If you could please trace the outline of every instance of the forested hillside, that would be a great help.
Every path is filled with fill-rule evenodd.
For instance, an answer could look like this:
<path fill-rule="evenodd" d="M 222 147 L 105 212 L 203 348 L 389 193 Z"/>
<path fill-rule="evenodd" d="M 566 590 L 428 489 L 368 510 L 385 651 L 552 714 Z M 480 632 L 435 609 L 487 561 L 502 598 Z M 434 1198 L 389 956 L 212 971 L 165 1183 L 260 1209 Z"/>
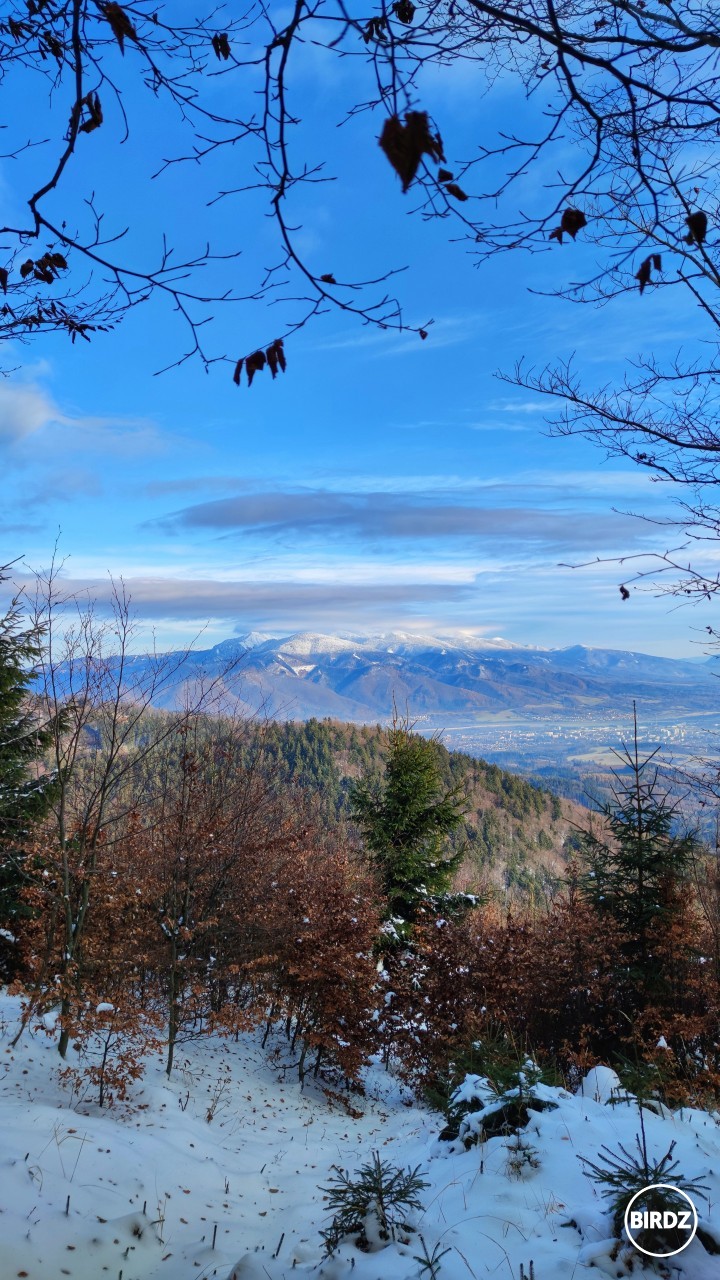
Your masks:
<path fill-rule="evenodd" d="M 460 752 L 449 751 L 439 743 L 435 747 L 443 782 L 450 787 L 460 785 L 467 798 L 467 810 L 461 828 L 451 836 L 452 847 L 466 850 L 457 885 L 464 890 L 490 892 L 505 901 L 538 899 L 556 887 L 569 853 L 576 842 L 576 827 L 587 825 L 587 811 L 518 776 Z M 365 773 L 381 775 L 387 734 L 379 728 L 312 718 L 304 722 L 250 722 L 243 728 L 244 760 L 273 785 L 279 795 L 298 787 L 312 795 L 314 808 L 326 825 L 346 824 L 350 816 L 348 796 L 352 782 Z M 171 723 L 174 715 L 147 709 L 140 721 L 135 736 L 139 739 L 162 732 L 162 725 Z M 89 755 L 101 749 L 102 733 L 90 725 L 86 738 Z M 207 718 L 206 733 L 211 736 L 217 724 L 216 717 Z M 145 785 L 150 789 L 154 786 L 151 764 Z"/>
<path fill-rule="evenodd" d="M 461 787 L 467 807 L 462 825 L 449 839 L 453 849 L 464 848 L 464 856 L 456 887 L 471 892 L 490 893 L 501 902 L 536 902 L 555 892 L 569 855 L 577 843 L 577 829 L 587 827 L 588 810 L 499 767 L 435 743 L 437 761 L 444 785 Z M 326 827 L 350 825 L 349 793 L 352 783 L 365 774 L 381 776 L 388 735 L 383 729 L 326 719 L 300 722 L 250 721 L 240 726 L 239 738 L 243 745 L 238 758 L 282 798 L 298 788 Z M 151 739 L 166 736 L 179 715 L 147 708 L 139 718 L 126 745 L 127 757 Z M 86 725 L 82 754 L 75 767 L 78 772 L 91 772 L 104 750 L 105 733 L 99 719 Z M 144 775 L 142 789 L 148 795 L 162 787 L 157 756 L 151 751 L 144 762 L 133 764 L 134 787 L 139 773 Z M 200 717 L 195 727 L 199 740 L 211 740 L 219 725 L 217 716 Z"/>

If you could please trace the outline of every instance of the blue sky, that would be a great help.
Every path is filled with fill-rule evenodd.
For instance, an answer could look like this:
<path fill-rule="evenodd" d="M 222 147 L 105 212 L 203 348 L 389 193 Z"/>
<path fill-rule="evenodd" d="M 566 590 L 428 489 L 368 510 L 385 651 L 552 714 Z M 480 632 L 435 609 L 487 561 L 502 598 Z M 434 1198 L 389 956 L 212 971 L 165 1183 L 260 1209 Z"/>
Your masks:
<path fill-rule="evenodd" d="M 407 265 L 394 284 L 409 323 L 432 321 L 428 340 L 360 327 L 333 313 L 322 317 L 287 343 L 288 371 L 274 382 L 261 374 L 251 389 L 234 387 L 226 365 L 207 373 L 195 362 L 156 377 L 155 370 L 182 354 L 187 338 L 175 317 L 157 301 L 132 312 L 115 333 L 86 344 L 49 338 L 5 353 L 0 391 L 0 453 L 4 473 L 0 560 L 45 566 L 57 537 L 68 583 L 106 597 L 108 574 L 124 577 L 138 614 L 162 647 L 181 646 L 203 630 L 203 646 L 249 630 L 447 631 L 465 629 L 522 643 L 559 646 L 577 643 L 683 655 L 702 653 L 702 628 L 713 616 L 638 592 L 622 604 L 617 585 L 629 572 L 611 563 L 582 568 L 561 567 L 674 544 L 671 536 L 625 513 L 667 511 L 668 490 L 578 440 L 550 439 L 543 421 L 547 405 L 495 377 L 523 357 L 537 365 L 574 354 L 593 386 L 618 378 L 624 359 L 651 350 L 670 355 L 695 331 L 696 318 L 648 291 L 599 311 L 531 293 L 573 278 L 592 251 L 567 244 L 533 258 L 504 258 L 477 268 L 447 226 L 411 217 L 413 192 L 405 196 L 376 143 L 382 118 L 363 114 L 342 130 L 334 127 L 361 71 L 344 72 L 316 52 L 306 56 L 294 83 L 306 122 L 296 145 L 325 155 L 334 184 L 307 189 L 293 208 L 311 264 L 342 279 Z M 121 147 L 119 122 L 112 117 L 88 142 L 69 183 L 74 199 L 95 190 L 128 233 L 126 250 L 150 261 L 165 226 L 179 252 L 203 242 L 207 229 L 220 249 L 243 251 L 220 269 L 241 293 L 273 255 L 273 230 L 259 198 L 232 198 L 205 210 L 213 179 L 237 186 L 249 163 L 236 151 L 206 181 L 182 166 L 147 185 L 173 135 L 145 129 L 130 96 L 132 143 Z M 427 105 L 442 128 L 451 166 L 502 116 L 526 110 L 507 83 L 480 98 L 476 72 L 432 78 L 423 86 Z M 213 348 L 234 356 L 272 338 L 293 309 L 248 303 L 215 315 Z M 0 167 L 0 201 L 7 221 L 21 204 L 25 181 L 43 166 L 41 153 Z M 540 200 L 547 170 L 519 190 L 514 200 Z M 230 80 L 217 84 L 218 101 L 232 89 Z"/>

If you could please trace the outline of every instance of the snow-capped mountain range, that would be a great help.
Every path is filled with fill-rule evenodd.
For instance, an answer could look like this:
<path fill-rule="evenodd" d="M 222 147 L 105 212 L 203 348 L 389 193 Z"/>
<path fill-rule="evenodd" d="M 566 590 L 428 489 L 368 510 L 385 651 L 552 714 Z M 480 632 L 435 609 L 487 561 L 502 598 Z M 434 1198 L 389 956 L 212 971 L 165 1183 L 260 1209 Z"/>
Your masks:
<path fill-rule="evenodd" d="M 282 719 L 334 718 L 362 722 L 387 722 L 394 706 L 446 726 L 463 720 L 574 718 L 628 711 L 633 698 L 647 719 L 666 719 L 674 714 L 714 714 L 720 707 L 717 659 L 673 659 L 630 652 L 574 646 L 555 650 L 521 646 L 499 639 L 480 638 L 470 633 L 420 635 L 403 632 L 368 635 L 298 633 L 281 636 L 254 632 L 223 641 L 207 650 L 167 656 L 168 671 L 153 701 L 164 708 L 179 706 L 194 686 L 214 680 L 223 710 L 258 711 Z M 136 656 L 128 665 L 128 681 L 140 679 L 151 660 Z"/>

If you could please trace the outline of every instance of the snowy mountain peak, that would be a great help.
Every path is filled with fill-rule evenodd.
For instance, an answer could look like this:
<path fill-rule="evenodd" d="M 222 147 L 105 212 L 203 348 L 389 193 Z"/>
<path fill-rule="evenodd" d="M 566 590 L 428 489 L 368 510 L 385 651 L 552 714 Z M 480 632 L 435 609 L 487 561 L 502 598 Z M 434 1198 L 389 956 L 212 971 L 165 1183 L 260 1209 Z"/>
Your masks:
<path fill-rule="evenodd" d="M 332 718 L 357 722 L 387 722 L 395 704 L 416 716 L 432 717 L 446 728 L 459 719 L 468 723 L 500 717 L 567 718 L 579 713 L 584 718 L 590 705 L 594 714 L 626 713 L 634 698 L 647 718 L 666 718 L 672 713 L 717 713 L 717 684 L 712 664 L 575 645 L 557 650 L 517 644 L 468 629 L 427 634 L 402 630 L 369 634 L 298 632 L 288 635 L 254 631 L 222 641 L 210 650 L 193 652 L 186 660 L 181 653 L 174 679 L 162 688 L 154 705 L 173 709 L 185 699 L 184 685 L 202 675 L 224 681 L 233 667 L 226 705 L 245 714 L 255 714 L 261 705 L 268 715 L 285 719 Z M 138 679 L 144 657 L 133 659 L 133 679 Z"/>
<path fill-rule="evenodd" d="M 308 632 L 300 632 L 280 640 L 271 647 L 284 656 L 306 657 L 310 655 L 323 655 L 330 656 L 341 653 L 350 652 L 357 646 L 357 638 L 340 635 L 330 635 Z"/>
<path fill-rule="evenodd" d="M 246 652 L 260 647 L 266 644 L 282 640 L 284 633 L 268 633 L 256 631 L 252 631 L 222 641 L 212 647 L 211 652 L 219 658 L 230 658 L 241 655 Z"/>
<path fill-rule="evenodd" d="M 275 647 L 283 653 L 296 655 L 344 653 L 353 650 L 368 653 L 394 653 L 403 654 L 426 650 L 510 650 L 528 647 L 497 637 L 486 637 L 469 628 L 432 634 L 397 630 L 375 633 L 345 633 L 325 634 L 306 632 L 295 633 L 280 640 Z"/>
<path fill-rule="evenodd" d="M 407 655 L 419 651 L 499 651 L 531 648 L 535 650 L 537 646 L 522 646 L 499 637 L 487 637 L 470 628 L 445 631 L 434 634 L 397 630 L 375 633 L 327 633 L 303 632 L 288 633 L 252 631 L 223 641 L 213 647 L 212 652 L 220 658 L 236 656 L 246 652 L 262 649 L 291 657 L 306 657 L 311 654 L 329 656 L 351 652 Z"/>

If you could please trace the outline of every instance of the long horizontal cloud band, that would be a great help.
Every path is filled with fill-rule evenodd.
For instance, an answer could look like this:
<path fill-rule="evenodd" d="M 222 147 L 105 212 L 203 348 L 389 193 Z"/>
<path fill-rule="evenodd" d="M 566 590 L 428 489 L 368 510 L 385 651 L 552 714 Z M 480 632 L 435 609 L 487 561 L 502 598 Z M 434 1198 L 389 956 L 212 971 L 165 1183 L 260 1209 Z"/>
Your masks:
<path fill-rule="evenodd" d="M 480 538 L 551 544 L 561 547 L 604 547 L 621 541 L 625 550 L 648 533 L 647 526 L 629 516 L 583 510 L 518 507 L 485 507 L 420 500 L 384 493 L 356 494 L 333 492 L 267 492 L 209 501 L 184 507 L 155 523 L 169 531 L 206 529 L 218 532 L 308 533 L 347 533 L 369 538 L 423 539 L 434 538 Z"/>
<path fill-rule="evenodd" d="M 359 584 L 301 583 L 289 581 L 258 582 L 142 577 L 128 577 L 123 580 L 133 610 L 147 619 L 173 617 L 178 619 L 239 618 L 250 617 L 254 626 L 274 624 L 292 627 L 306 622 L 335 621 L 342 616 L 367 619 L 387 616 L 388 611 L 399 606 L 410 613 L 429 605 L 464 601 L 474 588 L 474 584 L 415 583 L 411 584 Z M 95 601 L 101 606 L 111 602 L 112 589 L 108 579 L 68 579 L 57 582 L 58 591 L 67 596 Z"/>

